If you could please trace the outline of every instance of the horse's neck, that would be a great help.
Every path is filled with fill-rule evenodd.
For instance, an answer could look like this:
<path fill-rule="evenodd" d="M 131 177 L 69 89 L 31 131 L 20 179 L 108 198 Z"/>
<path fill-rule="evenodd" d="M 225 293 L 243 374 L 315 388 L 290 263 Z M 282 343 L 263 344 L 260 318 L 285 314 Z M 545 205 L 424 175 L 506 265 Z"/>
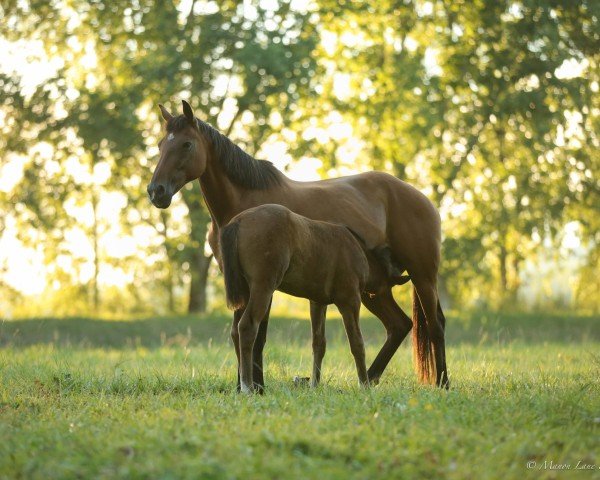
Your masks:
<path fill-rule="evenodd" d="M 209 159 L 207 163 L 207 167 L 200 179 L 200 184 L 202 192 L 209 210 L 214 221 L 220 226 L 228 222 L 237 212 L 237 206 L 239 205 L 242 195 L 241 189 L 231 181 L 216 161 Z"/>
<path fill-rule="evenodd" d="M 251 190 L 241 187 L 233 182 L 223 170 L 218 161 L 213 161 L 213 159 L 209 159 L 206 170 L 200 179 L 201 189 L 207 205 L 213 220 L 220 227 L 226 224 L 236 215 L 246 209 L 266 203 L 279 203 L 280 191 L 283 186 L 276 186 L 263 190 Z M 287 178 L 284 177 L 282 181 L 285 185 Z"/>

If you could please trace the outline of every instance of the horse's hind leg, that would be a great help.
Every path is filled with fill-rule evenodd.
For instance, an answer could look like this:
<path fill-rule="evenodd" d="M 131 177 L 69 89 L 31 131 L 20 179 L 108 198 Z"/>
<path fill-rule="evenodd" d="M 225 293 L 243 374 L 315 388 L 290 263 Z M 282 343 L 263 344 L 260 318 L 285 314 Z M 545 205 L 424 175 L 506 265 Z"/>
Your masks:
<path fill-rule="evenodd" d="M 362 302 L 368 310 L 380 319 L 386 329 L 387 337 L 385 342 L 368 371 L 369 381 L 373 383 L 377 383 L 395 352 L 412 328 L 412 324 L 411 320 L 398 305 L 393 297 L 391 289 L 372 298 L 367 294 L 362 295 Z"/>
<path fill-rule="evenodd" d="M 241 391 L 244 393 L 250 393 L 254 391 L 253 372 L 253 349 L 260 325 L 266 314 L 274 291 L 262 288 L 252 288 L 247 305 L 238 325 L 240 356 L 240 375 Z"/>
<path fill-rule="evenodd" d="M 435 282 L 418 279 L 414 283 L 420 305 L 425 315 L 427 331 L 431 347 L 432 347 L 436 373 L 435 384 L 440 387 L 448 388 L 449 384 L 447 371 L 445 351 L 445 320 L 440 306 Z"/>
<path fill-rule="evenodd" d="M 264 393 L 263 357 L 263 351 L 266 340 L 267 334 L 269 315 L 271 304 L 270 302 L 265 315 L 259 326 L 256 339 L 253 350 L 253 380 L 259 393 Z M 238 325 L 245 309 L 239 309 L 234 311 L 234 316 L 231 329 L 231 337 L 235 350 L 238 364 L 237 373 L 237 391 L 239 392 L 241 388 L 240 379 L 240 353 Z"/>
<path fill-rule="evenodd" d="M 336 304 L 342 315 L 344 325 L 349 342 L 351 351 L 355 361 L 360 384 L 363 386 L 369 386 L 369 380 L 366 367 L 364 342 L 359 324 L 359 318 L 360 302 L 357 297 L 355 302 L 340 304 Z"/>
<path fill-rule="evenodd" d="M 266 341 L 269 317 L 272 300 L 271 298 L 264 317 L 260 323 L 255 343 L 253 349 L 253 380 L 258 393 L 264 393 L 263 359 L 263 351 Z"/>
<path fill-rule="evenodd" d="M 326 350 L 325 323 L 327 305 L 322 305 L 311 301 L 310 304 L 311 324 L 312 336 L 313 362 L 313 368 L 311 380 L 311 387 L 317 387 L 320 381 L 321 375 L 321 367 L 323 358 Z"/>
<path fill-rule="evenodd" d="M 237 391 L 240 392 L 240 350 L 239 337 L 238 326 L 241 318 L 244 312 L 244 308 L 240 309 L 236 309 L 234 312 L 230 335 L 233 343 L 237 359 Z"/>

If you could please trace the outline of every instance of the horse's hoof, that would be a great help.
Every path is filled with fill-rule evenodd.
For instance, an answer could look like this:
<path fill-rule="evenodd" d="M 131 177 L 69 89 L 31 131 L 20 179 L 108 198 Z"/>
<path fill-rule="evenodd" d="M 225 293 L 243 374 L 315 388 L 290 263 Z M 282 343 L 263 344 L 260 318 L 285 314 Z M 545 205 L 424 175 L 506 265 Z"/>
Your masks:
<path fill-rule="evenodd" d="M 242 383 L 240 390 L 240 393 L 243 395 L 251 395 L 254 393 L 254 389 L 253 388 Z"/>
<path fill-rule="evenodd" d="M 303 377 L 295 376 L 293 379 L 294 386 L 297 387 L 308 387 L 310 384 L 310 377 Z"/>

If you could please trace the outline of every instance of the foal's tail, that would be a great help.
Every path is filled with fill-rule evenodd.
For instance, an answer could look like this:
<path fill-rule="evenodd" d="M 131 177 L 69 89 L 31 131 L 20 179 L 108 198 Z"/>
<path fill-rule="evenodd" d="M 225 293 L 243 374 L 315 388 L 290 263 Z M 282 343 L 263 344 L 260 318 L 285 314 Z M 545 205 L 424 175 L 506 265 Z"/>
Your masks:
<path fill-rule="evenodd" d="M 238 235 L 240 222 L 237 221 L 224 227 L 221 232 L 220 239 L 221 244 L 220 246 L 221 250 L 227 302 L 228 306 L 233 309 L 239 309 L 245 307 L 249 294 L 249 287 L 243 275 L 239 261 L 238 246 Z"/>
<path fill-rule="evenodd" d="M 412 312 L 413 332 L 412 336 L 413 340 L 413 350 L 414 364 L 419 379 L 422 383 L 429 384 L 436 384 L 436 365 L 425 314 L 420 302 L 416 289 L 413 286 L 413 301 Z"/>

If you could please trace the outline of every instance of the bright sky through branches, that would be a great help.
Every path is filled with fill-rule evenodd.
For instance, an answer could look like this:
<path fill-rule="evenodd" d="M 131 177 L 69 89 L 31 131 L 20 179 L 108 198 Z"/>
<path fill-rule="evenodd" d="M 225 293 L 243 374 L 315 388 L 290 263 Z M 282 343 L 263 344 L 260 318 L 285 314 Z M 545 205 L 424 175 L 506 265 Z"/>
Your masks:
<path fill-rule="evenodd" d="M 27 247 L 17 238 L 17 224 L 9 216 L 0 244 L 0 264 L 4 263 L 7 269 L 4 278 L 13 287 L 26 294 L 39 294 L 47 287 L 43 246 Z M 19 40 L 13 43 L 0 38 L 0 72 L 16 74 L 22 78 L 21 87 L 25 95 L 31 95 L 36 87 L 51 77 L 65 62 L 59 57 L 47 58 L 42 41 Z M 103 233 L 101 247 L 105 255 L 120 258 L 140 252 L 150 244 L 157 245 L 160 240 L 152 229 L 139 228 L 130 235 L 123 232 L 117 222 L 111 221 L 115 213 L 127 208 L 125 195 L 101 191 L 98 208 L 100 219 L 109 225 Z M 328 126 L 310 126 L 303 134 L 304 140 L 322 142 L 333 139 L 340 143 L 340 156 L 346 160 L 334 170 L 325 172 L 328 176 L 348 175 L 366 168 L 358 163 L 363 145 L 353 135 L 352 126 L 334 112 L 327 119 Z M 271 160 L 290 177 L 297 180 L 314 180 L 321 177 L 323 164 L 319 159 L 307 157 L 292 159 L 288 153 L 286 142 L 280 139 L 267 142 L 262 148 L 260 156 Z M 63 257 L 58 262 L 59 267 L 72 272 L 76 270 L 81 282 L 89 281 L 92 267 L 91 245 L 82 228 L 75 227 L 65 233 L 66 244 L 75 258 L 81 261 L 77 267 Z M 71 157 L 63 166 L 78 184 L 103 186 L 111 172 L 107 163 L 99 163 L 92 171 L 77 158 Z M 24 170 L 30 166 L 28 156 L 2 156 L 0 167 L 0 191 L 9 192 L 22 179 Z M 333 55 L 337 41 L 350 46 L 364 41 L 361 36 L 346 31 L 340 36 L 323 28 L 321 41 L 323 50 Z M 558 78 L 573 78 L 584 74 L 589 66 L 587 62 L 572 59 L 563 63 L 555 73 Z M 131 278 L 117 267 L 101 266 L 100 279 L 101 284 L 122 286 Z M 350 76 L 336 73 L 333 82 L 336 97 L 343 100 L 354 94 Z M 74 44 L 68 46 L 85 51 L 80 67 L 89 71 L 87 82 L 94 83 L 95 53 L 86 45 Z M 88 226 L 91 205 L 64 205 L 69 214 L 75 218 L 82 227 Z M 29 155 L 38 154 L 47 159 L 45 169 L 62 168 L 51 161 L 53 147 L 42 144 L 31 147 Z M 436 59 L 436 50 L 428 48 L 423 59 L 429 75 L 443 75 Z M 199 2 L 193 7 L 199 9 L 196 14 L 214 13 L 218 7 L 217 2 Z M 579 245 L 576 229 L 569 227 L 563 245 L 569 247 Z M 191 0 L 184 0 L 177 6 L 182 16 L 187 14 L 192 6 Z M 229 79 L 223 75 L 214 86 L 215 90 L 225 91 Z M 250 18 L 256 14 L 256 9 L 248 2 L 244 2 L 244 15 Z M 403 48 L 414 50 L 418 45 L 417 40 L 409 37 L 404 40 Z M 226 102 L 222 117 L 232 117 L 234 105 Z M 429 2 L 423 2 L 421 15 L 428 15 L 433 5 Z M 274 0 L 261 0 L 261 8 L 272 9 Z M 185 208 L 179 203 L 175 208 L 175 215 L 185 215 Z M 296 1 L 291 7 L 297 10 L 305 7 L 306 2 Z M 454 204 L 450 208 L 461 209 L 460 205 Z M 0 123 L 7 120 L 0 113 Z M 27 236 L 35 232 L 24 232 Z"/>

